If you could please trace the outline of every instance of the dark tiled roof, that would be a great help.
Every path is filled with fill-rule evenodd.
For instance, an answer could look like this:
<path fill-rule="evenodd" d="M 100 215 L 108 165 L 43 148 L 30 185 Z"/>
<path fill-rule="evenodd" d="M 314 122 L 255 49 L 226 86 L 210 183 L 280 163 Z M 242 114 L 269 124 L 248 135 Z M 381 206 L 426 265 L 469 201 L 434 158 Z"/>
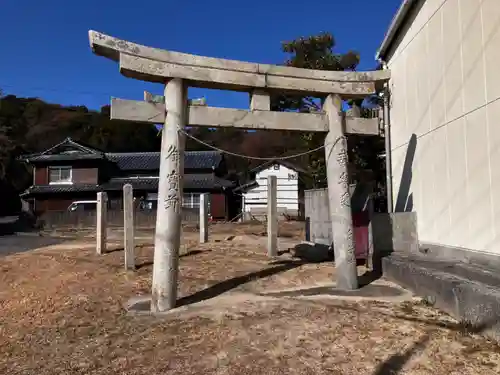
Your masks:
<path fill-rule="evenodd" d="M 51 185 L 38 185 L 32 186 L 20 195 L 23 196 L 31 194 L 56 193 L 84 192 L 91 192 L 95 191 L 96 192 L 100 190 L 98 185 L 88 184 L 67 184 L 69 185 L 61 184 L 53 184 Z"/>
<path fill-rule="evenodd" d="M 86 145 L 82 143 L 73 141 L 70 137 L 42 152 L 28 155 L 23 155 L 18 158 L 21 160 L 26 160 L 31 162 L 48 161 L 60 161 L 83 160 L 88 160 L 103 159 L 105 154 L 101 151 Z M 63 152 L 53 152 L 61 148 Z"/>
<path fill-rule="evenodd" d="M 105 158 L 103 154 L 82 154 L 80 153 L 76 155 L 74 154 L 57 154 L 53 155 L 49 154 L 45 155 L 28 155 L 20 157 L 21 160 L 27 160 L 31 162 L 52 161 L 61 161 L 84 160 L 97 160 Z"/>
<path fill-rule="evenodd" d="M 222 153 L 215 151 L 189 151 L 185 153 L 184 169 L 200 169 L 217 168 L 221 162 L 223 158 Z"/>
<path fill-rule="evenodd" d="M 205 174 L 186 174 L 184 177 L 184 189 L 192 190 L 197 189 L 204 190 L 228 188 L 234 187 L 234 182 L 220 178 L 210 173 Z M 141 190 L 158 190 L 158 185 L 159 179 L 155 178 L 113 178 L 107 183 L 101 186 L 103 190 L 121 190 L 124 184 L 131 183 L 134 189 Z"/>
<path fill-rule="evenodd" d="M 155 170 L 159 169 L 160 160 L 159 156 L 159 152 L 138 152 L 136 153 L 106 153 L 107 159 L 117 164 L 118 168 L 122 170 Z"/>
<path fill-rule="evenodd" d="M 160 152 L 144 152 L 122 153 L 105 153 L 99 150 L 81 143 L 73 141 L 70 137 L 65 140 L 43 152 L 20 156 L 19 160 L 26 160 L 32 162 L 53 161 L 93 160 L 106 158 L 116 163 L 119 169 L 124 170 L 158 170 L 160 165 Z M 184 161 L 185 169 L 210 169 L 217 168 L 220 164 L 223 158 L 221 153 L 216 151 L 186 151 Z M 62 153 L 56 151 L 65 147 L 77 152 L 68 152 Z"/>
<path fill-rule="evenodd" d="M 106 153 L 106 157 L 110 160 L 116 163 L 121 170 L 158 170 L 160 166 L 160 152 L 137 152 L 135 153 Z M 184 168 L 187 169 L 210 169 L 217 168 L 222 160 L 222 153 L 215 151 L 185 151 Z"/>
<path fill-rule="evenodd" d="M 122 190 L 124 184 L 130 183 L 135 190 L 158 191 L 158 178 L 114 178 L 109 181 L 101 185 L 81 184 L 70 184 L 66 185 L 62 184 L 44 185 L 36 185 L 29 188 L 20 195 L 25 196 L 33 194 L 56 193 L 86 192 L 113 191 Z M 235 183 L 231 181 L 220 178 L 211 173 L 205 174 L 186 174 L 184 177 L 184 190 L 217 190 L 225 188 L 230 188 L 234 187 Z"/>

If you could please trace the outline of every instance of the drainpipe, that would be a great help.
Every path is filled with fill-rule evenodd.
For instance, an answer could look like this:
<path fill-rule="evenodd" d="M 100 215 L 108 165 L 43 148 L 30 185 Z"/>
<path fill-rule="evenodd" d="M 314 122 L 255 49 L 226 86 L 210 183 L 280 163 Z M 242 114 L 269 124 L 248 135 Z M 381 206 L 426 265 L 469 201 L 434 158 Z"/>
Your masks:
<path fill-rule="evenodd" d="M 391 143 L 390 110 L 390 95 L 389 82 L 387 82 L 384 87 L 383 98 L 384 103 L 383 106 L 383 121 L 384 125 L 385 147 L 386 180 L 387 207 L 387 211 L 390 213 L 394 212 L 393 195 L 392 161 Z M 387 65 L 386 62 L 380 60 L 383 66 L 383 69 L 387 69 Z"/>

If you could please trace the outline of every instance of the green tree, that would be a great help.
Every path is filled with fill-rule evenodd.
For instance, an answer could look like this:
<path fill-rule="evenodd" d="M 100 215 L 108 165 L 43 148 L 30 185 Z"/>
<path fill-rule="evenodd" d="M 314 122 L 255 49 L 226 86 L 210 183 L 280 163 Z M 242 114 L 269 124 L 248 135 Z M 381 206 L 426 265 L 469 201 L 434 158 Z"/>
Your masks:
<path fill-rule="evenodd" d="M 355 51 L 348 51 L 342 54 L 334 52 L 335 40 L 332 34 L 328 33 L 299 38 L 282 43 L 282 51 L 291 56 L 285 61 L 285 65 L 300 68 L 336 71 L 355 71 L 360 61 L 360 54 Z M 348 136 L 349 148 L 349 157 L 351 164 L 352 175 L 356 180 L 356 171 L 362 169 L 380 169 L 380 161 L 375 155 L 383 150 L 383 140 L 379 137 L 354 137 Z M 280 95 L 273 98 L 273 110 L 288 111 L 311 112 L 322 110 L 322 100 L 311 96 L 300 96 Z M 312 187 L 326 187 L 326 170 L 324 150 L 320 150 L 308 155 L 307 163 L 313 176 L 311 183 Z M 319 147 L 324 143 L 324 133 L 302 133 L 301 137 L 305 148 L 312 149 Z M 366 100 L 347 101 L 348 106 L 360 108 L 361 116 L 369 114 L 363 107 L 368 103 L 377 105 L 377 97 L 371 97 Z"/>

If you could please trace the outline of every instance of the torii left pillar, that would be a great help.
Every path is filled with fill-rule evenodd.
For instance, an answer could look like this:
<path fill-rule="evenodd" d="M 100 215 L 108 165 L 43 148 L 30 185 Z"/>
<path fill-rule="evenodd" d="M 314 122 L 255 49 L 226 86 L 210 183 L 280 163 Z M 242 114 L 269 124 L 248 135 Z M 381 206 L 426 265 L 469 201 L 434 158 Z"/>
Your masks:
<path fill-rule="evenodd" d="M 169 81 L 165 87 L 165 104 L 166 116 L 162 133 L 157 215 L 156 224 L 151 307 L 151 312 L 161 312 L 169 310 L 175 307 L 177 298 L 177 288 L 179 261 L 179 254 L 181 234 L 181 214 L 182 190 L 184 170 L 184 153 L 185 137 L 183 132 L 187 119 L 187 86 L 182 79 L 176 78 Z"/>

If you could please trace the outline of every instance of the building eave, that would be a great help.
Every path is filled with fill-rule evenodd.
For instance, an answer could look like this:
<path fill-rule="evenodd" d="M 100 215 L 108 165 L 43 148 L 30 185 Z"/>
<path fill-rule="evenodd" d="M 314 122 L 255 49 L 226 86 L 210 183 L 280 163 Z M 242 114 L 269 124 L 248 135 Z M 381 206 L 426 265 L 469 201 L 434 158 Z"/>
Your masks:
<path fill-rule="evenodd" d="M 93 184 L 56 184 L 52 185 L 48 184 L 42 185 L 34 185 L 30 187 L 20 194 L 20 197 L 31 197 L 34 195 L 70 193 L 81 193 L 96 192 L 100 191 L 99 185 Z"/>
<path fill-rule="evenodd" d="M 377 61 L 385 61 L 387 53 L 391 46 L 394 40 L 397 36 L 401 28 L 405 22 L 413 6 L 417 4 L 419 0 L 404 0 L 393 19 L 377 52 L 375 57 Z"/>
<path fill-rule="evenodd" d="M 87 160 L 104 160 L 104 155 L 94 154 L 72 155 L 57 154 L 51 155 L 44 155 L 40 154 L 35 156 L 23 157 L 19 158 L 18 160 L 33 164 L 39 163 L 52 164 L 56 164 L 61 161 L 68 162 L 75 162 Z"/>
<path fill-rule="evenodd" d="M 255 167 L 248 172 L 253 173 L 258 173 L 262 171 L 271 167 L 272 165 L 277 164 L 281 165 L 294 171 L 302 174 L 309 175 L 311 174 L 305 169 L 288 161 L 284 160 L 277 159 L 275 160 L 270 160 L 263 163 Z"/>
<path fill-rule="evenodd" d="M 259 186 L 258 182 L 254 180 L 239 186 L 233 189 L 233 192 L 238 193 L 246 193 L 251 190 Z"/>

